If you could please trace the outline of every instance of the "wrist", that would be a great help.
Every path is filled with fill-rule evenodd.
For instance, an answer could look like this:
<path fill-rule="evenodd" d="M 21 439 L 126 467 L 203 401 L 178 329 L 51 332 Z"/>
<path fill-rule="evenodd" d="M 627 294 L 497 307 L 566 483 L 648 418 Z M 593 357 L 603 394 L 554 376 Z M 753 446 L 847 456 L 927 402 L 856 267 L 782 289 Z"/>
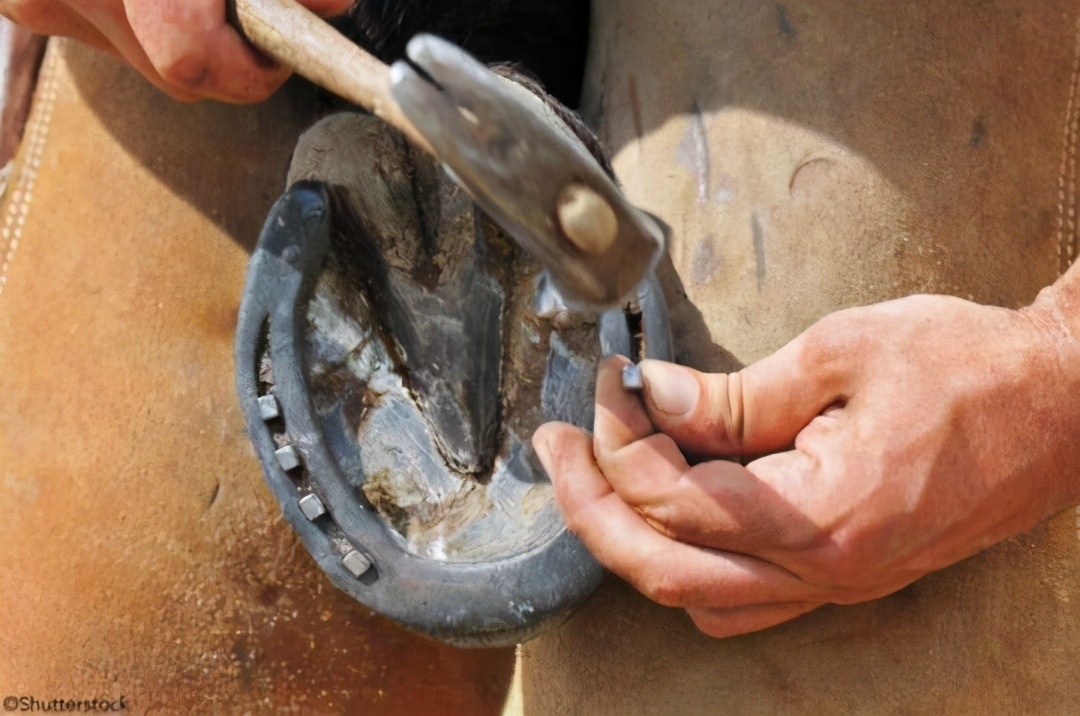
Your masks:
<path fill-rule="evenodd" d="M 1026 310 L 1030 312 L 1042 312 L 1053 322 L 1060 325 L 1067 332 L 1074 342 L 1080 343 L 1080 263 L 1078 263 L 1051 285 L 1041 290 L 1032 305 Z"/>
<path fill-rule="evenodd" d="M 1020 311 L 1032 328 L 1033 347 L 1038 355 L 1050 357 L 1052 366 L 1040 379 L 1043 384 L 1038 388 L 1043 394 L 1043 402 L 1056 406 L 1047 433 L 1047 441 L 1061 443 L 1058 452 L 1075 457 L 1080 439 L 1080 271 L 1072 271 L 1053 285 L 1042 290 L 1032 304 Z M 1056 468 L 1054 493 L 1059 509 L 1080 503 L 1080 470 L 1075 459 L 1064 459 Z M 1033 354 L 1033 363 L 1039 359 Z"/>

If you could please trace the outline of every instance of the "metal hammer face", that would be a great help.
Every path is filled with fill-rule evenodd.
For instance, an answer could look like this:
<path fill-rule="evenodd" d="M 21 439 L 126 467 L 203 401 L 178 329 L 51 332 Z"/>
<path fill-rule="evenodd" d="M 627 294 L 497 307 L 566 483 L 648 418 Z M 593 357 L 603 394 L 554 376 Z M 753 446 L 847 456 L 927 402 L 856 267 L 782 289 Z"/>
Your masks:
<path fill-rule="evenodd" d="M 653 267 L 664 245 L 663 231 L 649 215 L 630 205 L 612 180 L 551 109 L 525 89 L 489 70 L 455 45 L 430 35 L 419 35 L 407 47 L 408 61 L 399 61 L 391 67 L 392 96 L 408 119 L 430 144 L 445 168 L 479 206 L 546 269 L 553 284 L 568 302 L 581 306 L 605 308 L 621 304 Z"/>

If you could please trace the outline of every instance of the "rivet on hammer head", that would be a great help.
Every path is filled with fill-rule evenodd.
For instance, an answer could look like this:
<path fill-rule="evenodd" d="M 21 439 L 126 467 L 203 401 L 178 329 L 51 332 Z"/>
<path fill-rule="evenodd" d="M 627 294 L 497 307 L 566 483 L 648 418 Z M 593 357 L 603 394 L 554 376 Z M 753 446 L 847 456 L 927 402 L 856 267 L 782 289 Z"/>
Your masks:
<path fill-rule="evenodd" d="M 580 250 L 589 255 L 599 255 L 608 250 L 616 240 L 618 233 L 618 220 L 610 204 L 597 192 L 584 184 L 570 183 L 561 190 L 557 199 L 555 208 L 559 225 L 566 237 Z"/>
<path fill-rule="evenodd" d="M 280 411 L 278 403 L 274 395 L 268 394 L 259 397 L 257 401 L 261 419 L 265 422 L 279 417 Z"/>
<path fill-rule="evenodd" d="M 281 468 L 287 472 L 300 466 L 301 463 L 299 455 L 293 446 L 285 446 L 275 451 L 275 455 Z"/>
<path fill-rule="evenodd" d="M 282 250 L 281 257 L 285 262 L 291 265 L 295 265 L 298 261 L 300 257 L 300 249 L 294 245 L 289 245 Z"/>
<path fill-rule="evenodd" d="M 637 391 L 643 390 L 644 386 L 641 370 L 639 365 L 635 364 L 630 364 L 623 367 L 622 372 L 622 382 L 624 390 Z"/>
<path fill-rule="evenodd" d="M 314 494 L 308 494 L 300 499 L 298 503 L 302 513 L 310 521 L 314 521 L 326 513 L 326 509 L 320 498 Z"/>
<path fill-rule="evenodd" d="M 354 576 L 358 578 L 368 571 L 371 565 L 370 561 L 362 554 L 355 550 L 350 550 L 342 559 L 343 564 Z"/>

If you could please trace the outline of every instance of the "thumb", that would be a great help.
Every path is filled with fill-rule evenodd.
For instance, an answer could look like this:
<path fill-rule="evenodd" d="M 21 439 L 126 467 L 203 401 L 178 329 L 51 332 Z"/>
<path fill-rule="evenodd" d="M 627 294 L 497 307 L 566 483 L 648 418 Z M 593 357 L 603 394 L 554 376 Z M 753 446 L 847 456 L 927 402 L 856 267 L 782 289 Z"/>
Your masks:
<path fill-rule="evenodd" d="M 840 365 L 847 362 L 823 356 L 820 351 L 806 351 L 801 336 L 776 353 L 733 374 L 709 374 L 664 361 L 646 360 L 641 363 L 646 408 L 652 421 L 658 429 L 671 437 L 684 451 L 709 456 L 756 455 L 789 448 L 798 433 L 826 408 L 844 398 L 841 390 L 846 376 Z"/>

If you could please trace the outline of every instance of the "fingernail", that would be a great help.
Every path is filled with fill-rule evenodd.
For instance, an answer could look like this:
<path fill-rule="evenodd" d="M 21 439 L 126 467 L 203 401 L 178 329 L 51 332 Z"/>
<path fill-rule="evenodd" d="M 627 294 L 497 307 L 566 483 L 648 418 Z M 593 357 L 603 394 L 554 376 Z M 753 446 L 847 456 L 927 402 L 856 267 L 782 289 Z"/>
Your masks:
<path fill-rule="evenodd" d="M 675 417 L 686 415 L 696 407 L 700 389 L 696 376 L 688 369 L 674 364 L 655 361 L 642 361 L 641 367 L 647 398 L 659 412 Z"/>

